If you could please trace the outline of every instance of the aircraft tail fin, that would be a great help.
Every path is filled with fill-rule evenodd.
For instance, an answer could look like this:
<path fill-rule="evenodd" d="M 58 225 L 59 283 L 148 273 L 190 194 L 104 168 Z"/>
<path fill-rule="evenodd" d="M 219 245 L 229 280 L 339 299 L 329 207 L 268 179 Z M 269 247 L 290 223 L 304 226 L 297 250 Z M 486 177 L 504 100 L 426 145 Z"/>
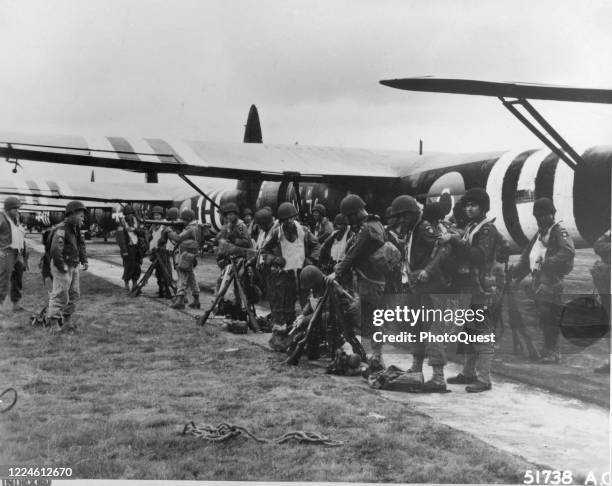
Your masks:
<path fill-rule="evenodd" d="M 256 107 L 253 103 L 250 108 L 247 120 L 245 127 L 244 138 L 244 143 L 261 143 L 263 142 L 260 122 L 258 112 Z"/>

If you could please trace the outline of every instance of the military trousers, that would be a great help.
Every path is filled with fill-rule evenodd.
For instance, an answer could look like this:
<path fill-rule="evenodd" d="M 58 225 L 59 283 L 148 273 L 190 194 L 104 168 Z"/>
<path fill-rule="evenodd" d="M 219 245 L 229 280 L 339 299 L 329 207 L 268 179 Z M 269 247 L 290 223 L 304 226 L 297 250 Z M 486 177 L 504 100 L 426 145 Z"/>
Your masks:
<path fill-rule="evenodd" d="M 268 272 L 266 285 L 267 297 L 269 301 L 271 312 L 271 319 L 274 324 L 291 324 L 295 318 L 295 306 L 298 299 L 298 290 L 297 286 L 296 273 L 292 271 L 283 271 L 276 273 Z"/>
<path fill-rule="evenodd" d="M 127 249 L 128 251 L 127 255 L 123 255 L 123 262 L 124 270 L 122 278 L 126 283 L 130 281 L 136 282 L 140 279 L 141 271 L 142 260 L 140 257 L 138 246 L 134 245 L 128 245 Z"/>
<path fill-rule="evenodd" d="M 474 377 L 479 381 L 487 385 L 491 383 L 490 375 L 493 361 L 495 342 L 472 342 L 464 344 L 460 344 L 458 350 L 464 354 L 464 361 L 462 374 L 467 377 Z M 479 311 L 484 315 L 484 320 L 474 325 L 465 325 L 463 330 L 470 336 L 490 333 L 494 332 L 489 317 L 486 304 L 472 304 L 470 307 L 475 313 Z"/>
<path fill-rule="evenodd" d="M 357 291 L 360 301 L 361 327 L 362 337 L 371 337 L 377 328 L 373 323 L 374 315 L 374 311 L 383 307 L 385 303 L 384 293 L 385 287 L 385 282 L 379 283 L 359 276 L 357 282 Z M 373 353 L 378 355 L 382 354 L 382 343 L 376 342 L 372 340 L 371 347 Z"/>
<path fill-rule="evenodd" d="M 20 301 L 22 296 L 23 282 L 23 274 L 25 270 L 25 265 L 17 250 L 8 248 L 10 249 L 0 250 L 0 304 L 1 306 L 6 297 L 10 293 L 11 302 L 16 303 Z"/>
<path fill-rule="evenodd" d="M 559 353 L 560 322 L 562 310 L 561 297 L 559 293 L 555 293 L 547 296 L 540 297 L 536 296 L 535 301 L 536 310 L 543 334 L 544 342 L 544 350 Z"/>
<path fill-rule="evenodd" d="M 193 268 L 189 270 L 185 270 L 180 268 L 176 269 L 178 275 L 177 296 L 184 296 L 190 291 L 192 295 L 199 295 L 200 291 L 199 286 L 197 282 Z"/>
<path fill-rule="evenodd" d="M 53 281 L 53 286 L 50 294 L 49 303 L 47 311 L 47 319 L 53 318 L 57 319 L 69 317 L 75 312 L 76 304 L 80 297 L 80 292 L 79 271 L 78 267 L 74 267 L 68 266 L 67 272 L 62 272 L 55 267 L 52 263 L 51 270 Z"/>

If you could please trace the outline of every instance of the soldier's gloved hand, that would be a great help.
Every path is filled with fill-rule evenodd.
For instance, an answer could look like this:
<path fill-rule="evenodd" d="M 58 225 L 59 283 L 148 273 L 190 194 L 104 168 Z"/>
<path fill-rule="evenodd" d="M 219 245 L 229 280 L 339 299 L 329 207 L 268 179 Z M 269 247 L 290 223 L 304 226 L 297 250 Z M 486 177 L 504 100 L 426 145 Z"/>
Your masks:
<path fill-rule="evenodd" d="M 326 276 L 325 277 L 325 281 L 328 283 L 330 283 L 336 280 L 336 276 L 335 272 L 332 272 L 332 273 Z"/>
<path fill-rule="evenodd" d="M 417 281 L 420 282 L 424 283 L 430 280 L 430 274 L 425 270 L 421 270 L 418 275 L 417 277 Z"/>
<path fill-rule="evenodd" d="M 85 272 L 86 271 L 88 270 L 88 264 L 87 262 L 82 264 L 81 270 Z"/>

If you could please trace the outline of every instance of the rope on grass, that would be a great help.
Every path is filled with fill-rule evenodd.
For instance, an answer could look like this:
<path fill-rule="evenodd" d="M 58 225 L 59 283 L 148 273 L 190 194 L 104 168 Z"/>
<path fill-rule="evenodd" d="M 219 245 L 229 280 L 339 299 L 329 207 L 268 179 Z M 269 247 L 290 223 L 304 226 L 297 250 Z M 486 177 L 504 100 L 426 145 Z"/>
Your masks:
<path fill-rule="evenodd" d="M 296 440 L 303 443 L 308 443 L 319 444 L 334 447 L 343 445 L 343 442 L 331 439 L 315 432 L 299 431 L 291 431 L 278 438 L 266 439 L 258 437 L 244 427 L 223 422 L 215 426 L 208 424 L 202 424 L 196 425 L 193 421 L 185 425 L 182 435 L 190 435 L 212 442 L 221 442 L 240 435 L 246 436 L 260 443 L 266 443 L 281 444 L 291 440 Z"/>
<path fill-rule="evenodd" d="M 0 413 L 4 413 L 9 411 L 16 403 L 18 398 L 17 391 L 13 388 L 8 388 L 1 393 L 0 394 Z M 13 398 L 11 402 L 6 401 L 2 397 L 12 392 Z M 10 403 L 6 406 L 5 403 Z"/>

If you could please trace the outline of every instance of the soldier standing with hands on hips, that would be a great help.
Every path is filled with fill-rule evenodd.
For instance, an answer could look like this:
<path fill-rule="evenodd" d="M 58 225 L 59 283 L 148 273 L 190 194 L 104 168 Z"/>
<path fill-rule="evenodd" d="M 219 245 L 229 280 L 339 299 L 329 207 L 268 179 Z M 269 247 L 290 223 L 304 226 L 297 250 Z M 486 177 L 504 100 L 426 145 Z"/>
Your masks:
<path fill-rule="evenodd" d="M 19 224 L 19 210 L 21 203 L 19 199 L 15 197 L 7 197 L 4 202 L 4 211 L 0 212 L 0 311 L 6 297 L 10 290 L 10 297 L 12 304 L 12 312 L 18 312 L 25 309 L 19 304 L 22 294 L 22 281 L 23 273 L 27 266 L 27 255 L 25 243 L 25 233 L 23 229 Z"/>

